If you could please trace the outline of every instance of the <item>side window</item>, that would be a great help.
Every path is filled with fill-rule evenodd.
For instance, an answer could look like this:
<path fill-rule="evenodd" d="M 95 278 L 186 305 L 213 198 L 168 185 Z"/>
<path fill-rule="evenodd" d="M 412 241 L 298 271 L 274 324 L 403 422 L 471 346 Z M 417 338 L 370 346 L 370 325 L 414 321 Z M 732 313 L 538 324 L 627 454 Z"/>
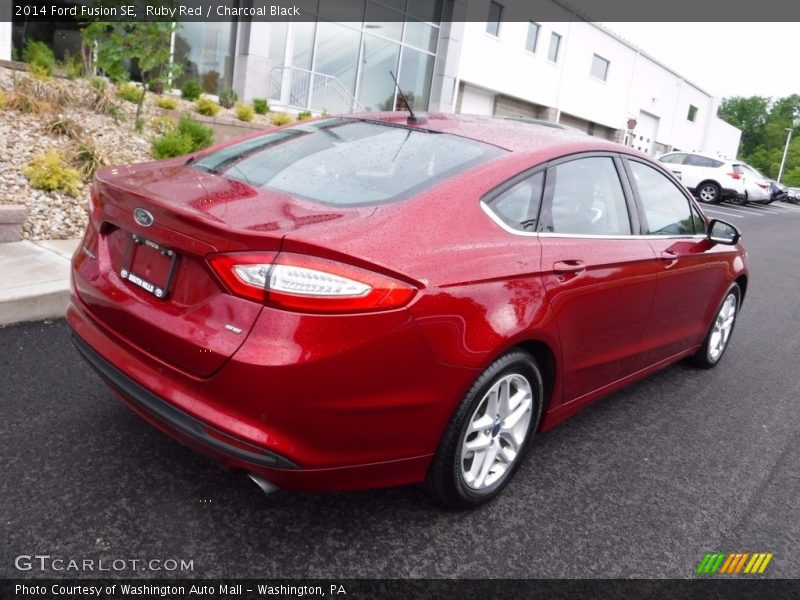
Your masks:
<path fill-rule="evenodd" d="M 553 177 L 552 194 L 543 213 L 539 231 L 572 234 L 599 235 L 631 235 L 631 225 L 623 190 L 613 159 L 609 157 L 589 157 L 575 160 L 557 165 L 548 171 L 548 183 Z"/>
<path fill-rule="evenodd" d="M 637 187 L 647 223 L 647 233 L 653 235 L 691 235 L 695 233 L 695 221 L 700 216 L 694 215 L 687 198 L 674 183 L 667 178 L 664 174 L 649 166 L 640 162 L 630 160 L 629 164 Z"/>
<path fill-rule="evenodd" d="M 536 231 L 536 227 L 542 195 L 544 178 L 544 172 L 540 172 L 514 186 L 491 201 L 489 205 L 495 214 L 511 227 L 523 231 Z"/>

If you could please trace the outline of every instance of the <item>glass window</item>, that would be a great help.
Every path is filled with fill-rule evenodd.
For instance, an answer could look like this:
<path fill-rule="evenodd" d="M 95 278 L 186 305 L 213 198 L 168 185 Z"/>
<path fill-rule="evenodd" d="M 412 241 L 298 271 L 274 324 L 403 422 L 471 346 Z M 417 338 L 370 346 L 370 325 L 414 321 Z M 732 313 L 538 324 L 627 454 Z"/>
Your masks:
<path fill-rule="evenodd" d="M 403 16 L 399 13 L 369 1 L 366 8 L 366 14 L 364 27 L 368 32 L 387 37 L 393 40 L 400 41 L 402 32 L 403 22 Z"/>
<path fill-rule="evenodd" d="M 609 157 L 592 157 L 579 159 L 557 165 L 548 171 L 548 179 L 553 176 L 554 182 L 552 197 L 549 207 L 550 214 L 542 217 L 539 230 L 559 233 L 593 235 L 631 235 L 631 226 L 622 186 L 613 160 Z"/>
<path fill-rule="evenodd" d="M 495 2 L 490 2 L 486 28 L 486 32 L 494 36 L 499 36 L 500 24 L 503 7 L 499 4 Z"/>
<path fill-rule="evenodd" d="M 400 45 L 386 40 L 365 34 L 363 43 L 362 70 L 359 86 L 358 101 L 367 111 L 392 110 L 394 101 L 395 87 L 390 72 L 397 74 L 397 69 L 400 51 Z"/>
<path fill-rule="evenodd" d="M 696 120 L 698 109 L 695 105 L 690 105 L 688 110 L 687 119 L 688 120 L 692 122 Z"/>
<path fill-rule="evenodd" d="M 683 159 L 683 155 L 679 154 L 669 154 L 667 155 L 661 156 L 658 160 L 663 163 L 672 164 L 681 164 Z"/>
<path fill-rule="evenodd" d="M 230 22 L 183 22 L 175 36 L 174 53 L 174 61 L 183 67 L 182 75 L 176 81 L 177 86 L 190 79 L 196 79 L 200 81 L 206 93 L 217 94 L 221 88 L 231 88 L 232 82 L 235 37 L 234 24 Z"/>
<path fill-rule="evenodd" d="M 416 110 L 427 110 L 429 101 L 434 61 L 434 56 L 405 46 L 403 50 L 398 81 L 412 108 Z"/>
<path fill-rule="evenodd" d="M 553 32 L 551 35 L 550 44 L 548 52 L 548 60 L 554 62 L 558 61 L 560 47 L 561 35 Z"/>
<path fill-rule="evenodd" d="M 475 165 L 500 155 L 505 152 L 495 147 L 462 137 L 376 122 L 339 118 L 324 120 L 257 137 L 210 153 L 194 163 L 192 167 L 240 181 L 252 186 L 275 190 L 329 204 L 344 205 L 391 202 L 413 193 L 418 193 Z"/>
<path fill-rule="evenodd" d="M 407 12 L 409 16 L 413 17 L 420 20 L 435 23 L 439 23 L 442 14 L 443 0 L 408 0 Z"/>
<path fill-rule="evenodd" d="M 610 62 L 596 54 L 593 55 L 591 70 L 591 75 L 596 78 L 606 82 L 607 79 L 608 70 Z"/>
<path fill-rule="evenodd" d="M 365 0 L 336 0 L 336 2 L 331 2 L 328 0 L 319 3 L 319 9 L 318 14 L 321 18 L 345 22 L 362 23 L 364 18 Z"/>
<path fill-rule="evenodd" d="M 415 47 L 432 53 L 436 51 L 439 29 L 418 21 L 409 20 L 405 24 L 404 42 Z"/>
<path fill-rule="evenodd" d="M 540 25 L 534 22 L 530 22 L 529 24 L 526 41 L 526 50 L 535 54 L 537 45 L 539 32 L 540 30 Z"/>
<path fill-rule="evenodd" d="M 339 24 L 330 22 L 319 22 L 317 30 L 317 39 L 315 71 L 324 74 L 336 77 L 350 94 L 354 94 L 359 51 L 361 40 L 361 32 Z M 320 94 L 314 94 L 314 108 L 319 109 L 332 108 L 324 105 L 325 99 L 320 97 Z M 312 93 L 322 86 L 319 82 L 314 82 Z"/>
<path fill-rule="evenodd" d="M 689 201 L 676 185 L 663 174 L 655 169 L 638 161 L 629 161 L 647 223 L 647 233 L 653 235 L 691 235 L 695 233 L 695 216 L 692 212 Z"/>
<path fill-rule="evenodd" d="M 490 206 L 496 215 L 512 228 L 527 231 L 535 231 L 537 222 L 543 188 L 544 172 L 541 172 L 517 184 L 491 201 Z"/>
<path fill-rule="evenodd" d="M 292 66 L 303 69 L 310 70 L 312 65 L 313 51 L 316 23 L 310 22 L 299 21 L 294 24 L 294 32 Z M 273 66 L 279 66 L 273 60 Z"/>

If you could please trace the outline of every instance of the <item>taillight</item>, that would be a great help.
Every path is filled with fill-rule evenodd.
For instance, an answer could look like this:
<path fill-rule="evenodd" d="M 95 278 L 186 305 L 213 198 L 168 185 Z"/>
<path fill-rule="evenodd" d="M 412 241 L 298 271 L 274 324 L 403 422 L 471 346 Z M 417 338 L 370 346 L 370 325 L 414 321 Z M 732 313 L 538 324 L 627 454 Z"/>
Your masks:
<path fill-rule="evenodd" d="M 363 269 L 335 261 L 304 255 L 288 253 L 231 253 L 211 256 L 208 260 L 212 268 L 230 292 L 239 296 L 281 308 L 308 312 L 329 313 L 361 312 L 392 309 L 404 306 L 411 300 L 416 292 L 414 287 L 398 280 Z"/>
<path fill-rule="evenodd" d="M 768 183 L 757 183 L 758 186 L 763 189 L 768 189 L 770 188 L 770 184 Z"/>
<path fill-rule="evenodd" d="M 727 175 L 733 179 L 737 180 L 742 179 L 742 175 L 738 173 L 734 172 L 729 173 Z"/>

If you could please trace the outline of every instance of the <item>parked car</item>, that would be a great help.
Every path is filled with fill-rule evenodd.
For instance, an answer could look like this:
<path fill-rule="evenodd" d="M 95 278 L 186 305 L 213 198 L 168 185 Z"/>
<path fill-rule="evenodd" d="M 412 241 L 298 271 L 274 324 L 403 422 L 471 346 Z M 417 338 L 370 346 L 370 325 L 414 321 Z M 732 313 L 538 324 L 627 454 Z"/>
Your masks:
<path fill-rule="evenodd" d="M 658 158 L 700 201 L 712 204 L 725 200 L 733 204 L 742 205 L 748 202 L 760 202 L 769 197 L 769 190 L 766 191 L 755 182 L 746 177 L 745 163 L 695 152 L 670 152 Z"/>
<path fill-rule="evenodd" d="M 800 204 L 800 188 L 792 187 L 787 188 L 787 195 L 785 199 L 788 203 L 789 202 L 796 204 Z"/>
<path fill-rule="evenodd" d="M 762 204 L 768 204 L 776 199 L 774 192 L 774 182 L 762 174 L 756 169 L 746 163 L 741 162 L 733 164 L 734 171 L 741 175 L 745 185 L 746 195 L 747 202 Z"/>
<path fill-rule="evenodd" d="M 748 285 L 747 257 L 734 225 L 704 217 L 689 193 L 657 162 L 624 146 L 555 128 L 491 118 L 438 115 L 412 121 L 397 113 L 371 113 L 313 121 L 281 128 L 186 157 L 145 164 L 101 169 L 92 188 L 87 231 L 72 261 L 72 294 L 67 317 L 77 349 L 130 408 L 163 432 L 255 480 L 263 489 L 332 490 L 424 483 L 436 499 L 450 506 L 471 507 L 495 497 L 515 474 L 534 434 L 550 429 L 596 399 L 687 357 L 704 369 L 717 365 L 727 348 Z"/>

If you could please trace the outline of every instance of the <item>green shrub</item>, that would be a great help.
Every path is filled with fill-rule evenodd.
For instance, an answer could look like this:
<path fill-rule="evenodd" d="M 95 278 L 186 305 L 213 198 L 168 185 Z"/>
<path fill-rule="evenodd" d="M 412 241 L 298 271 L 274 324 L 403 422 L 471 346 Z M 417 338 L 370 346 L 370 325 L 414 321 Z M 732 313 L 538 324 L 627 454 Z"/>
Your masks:
<path fill-rule="evenodd" d="M 206 93 L 213 94 L 217 94 L 219 90 L 220 73 L 216 70 L 212 70 L 205 73 L 202 77 L 202 88 Z"/>
<path fill-rule="evenodd" d="M 174 110 L 178 107 L 178 102 L 176 98 L 169 96 L 159 96 L 155 98 L 155 102 L 156 106 L 162 109 L 169 110 Z"/>
<path fill-rule="evenodd" d="M 298 120 L 302 121 L 304 120 L 308 120 L 312 118 L 312 113 L 309 111 L 302 111 L 297 115 Z"/>
<path fill-rule="evenodd" d="M 236 107 L 236 116 L 239 120 L 247 122 L 253 121 L 255 114 L 254 110 L 251 106 L 237 102 Z"/>
<path fill-rule="evenodd" d="M 192 141 L 190 137 L 177 131 L 171 131 L 153 140 L 151 147 L 151 153 L 155 159 L 162 159 L 185 155 L 192 152 Z"/>
<path fill-rule="evenodd" d="M 43 42 L 30 39 L 25 44 L 22 54 L 23 61 L 32 65 L 38 66 L 45 71 L 47 75 L 51 75 L 56 65 L 56 61 L 53 51 Z"/>
<path fill-rule="evenodd" d="M 212 128 L 205 126 L 191 118 L 190 116 L 184 115 L 179 121 L 177 127 L 177 131 L 190 137 L 192 141 L 192 151 L 203 149 L 213 144 L 214 140 L 214 133 Z"/>
<path fill-rule="evenodd" d="M 253 107 L 255 112 L 260 115 L 267 114 L 270 110 L 270 108 L 268 100 L 263 98 L 255 98 L 252 102 Z"/>
<path fill-rule="evenodd" d="M 48 81 L 50 78 L 50 74 L 44 66 L 37 64 L 30 64 L 27 70 L 28 74 L 34 79 L 38 81 Z"/>
<path fill-rule="evenodd" d="M 121 99 L 135 104 L 139 103 L 144 93 L 143 89 L 135 84 L 131 83 L 125 83 L 117 87 L 116 96 Z"/>
<path fill-rule="evenodd" d="M 184 99 L 188 101 L 193 101 L 199 97 L 203 91 L 202 87 L 198 81 L 194 79 L 190 79 L 183 84 L 181 88 L 181 94 Z"/>
<path fill-rule="evenodd" d="M 216 102 L 210 98 L 202 96 L 195 101 L 197 112 L 202 115 L 214 117 L 220 112 L 221 106 Z"/>
<path fill-rule="evenodd" d="M 229 109 L 233 107 L 238 100 L 238 94 L 232 89 L 224 89 L 219 92 L 218 96 L 219 100 L 219 104 L 223 107 Z"/>
<path fill-rule="evenodd" d="M 47 191 L 62 191 L 76 198 L 80 193 L 82 184 L 81 175 L 78 170 L 65 166 L 63 157 L 57 150 L 50 150 L 45 153 L 34 156 L 23 169 L 23 173 L 28 179 L 32 187 Z"/>
<path fill-rule="evenodd" d="M 288 113 L 282 112 L 280 113 L 276 113 L 272 115 L 271 121 L 273 125 L 280 126 L 288 124 L 293 122 L 293 118 Z"/>
<path fill-rule="evenodd" d="M 177 129 L 177 122 L 174 118 L 167 116 L 156 116 L 151 119 L 149 125 L 150 129 L 159 135 L 163 135 Z"/>
<path fill-rule="evenodd" d="M 8 102 L 8 97 L 6 93 L 1 88 L 0 90 L 0 110 L 4 110 L 7 106 Z"/>
<path fill-rule="evenodd" d="M 213 130 L 195 121 L 187 116 L 183 116 L 179 122 L 176 128 L 167 132 L 152 141 L 151 152 L 154 158 L 161 159 L 184 155 L 210 146 L 213 142 Z"/>
<path fill-rule="evenodd" d="M 106 113 L 117 123 L 127 121 L 127 116 L 124 110 L 119 106 L 115 104 L 109 104 L 106 109 Z"/>
<path fill-rule="evenodd" d="M 74 143 L 69 152 L 69 160 L 77 169 L 85 179 L 92 179 L 98 169 L 108 164 L 105 153 L 92 139 L 81 139 Z"/>
<path fill-rule="evenodd" d="M 84 64 L 79 54 L 67 54 L 62 65 L 66 77 L 70 80 L 78 79 L 84 75 Z"/>

